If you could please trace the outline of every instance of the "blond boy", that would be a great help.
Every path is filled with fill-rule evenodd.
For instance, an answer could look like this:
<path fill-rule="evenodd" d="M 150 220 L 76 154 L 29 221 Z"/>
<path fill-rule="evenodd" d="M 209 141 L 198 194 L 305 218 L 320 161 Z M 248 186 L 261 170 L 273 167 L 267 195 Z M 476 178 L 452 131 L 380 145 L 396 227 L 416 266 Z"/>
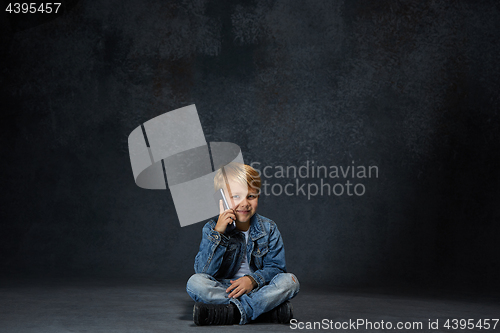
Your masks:
<path fill-rule="evenodd" d="M 258 318 L 265 321 L 284 323 L 288 323 L 293 316 L 290 300 L 299 292 L 299 283 L 295 275 L 286 272 L 285 253 L 282 237 L 275 222 L 256 213 L 260 191 L 261 181 L 258 172 L 248 165 L 232 163 L 218 170 L 214 180 L 215 190 L 223 189 L 230 206 L 228 210 L 224 210 L 222 200 L 219 201 L 220 215 L 206 224 L 203 229 L 199 251 L 195 259 L 195 274 L 189 279 L 186 290 L 196 303 L 193 312 L 194 322 L 198 325 L 210 325 L 245 324 Z"/>

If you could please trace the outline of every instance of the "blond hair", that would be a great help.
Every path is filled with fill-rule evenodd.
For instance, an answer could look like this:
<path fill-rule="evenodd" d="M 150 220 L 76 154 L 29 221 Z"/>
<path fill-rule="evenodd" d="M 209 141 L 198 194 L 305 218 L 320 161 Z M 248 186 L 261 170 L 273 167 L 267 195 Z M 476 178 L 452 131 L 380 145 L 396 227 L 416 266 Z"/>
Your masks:
<path fill-rule="evenodd" d="M 243 185 L 246 184 L 250 188 L 256 190 L 260 194 L 261 183 L 261 179 L 259 173 L 251 166 L 239 163 L 233 162 L 221 168 L 217 171 L 214 179 L 214 183 L 215 191 L 226 187 L 226 182 L 230 179 L 235 181 Z"/>

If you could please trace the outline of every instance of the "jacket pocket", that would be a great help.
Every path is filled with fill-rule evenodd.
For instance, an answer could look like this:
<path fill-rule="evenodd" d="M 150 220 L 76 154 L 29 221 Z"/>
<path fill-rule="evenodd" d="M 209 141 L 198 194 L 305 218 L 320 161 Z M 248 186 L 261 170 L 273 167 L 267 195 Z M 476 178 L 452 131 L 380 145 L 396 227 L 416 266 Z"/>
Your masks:
<path fill-rule="evenodd" d="M 262 257 L 266 254 L 268 253 L 269 249 L 267 243 L 263 246 L 258 245 L 255 249 L 254 248 L 253 255 L 256 257 Z"/>
<path fill-rule="evenodd" d="M 263 259 L 265 255 L 269 252 L 268 244 L 266 243 L 264 244 L 257 244 L 252 253 L 252 258 L 253 256 L 254 263 L 257 269 L 262 269 L 263 267 Z"/>

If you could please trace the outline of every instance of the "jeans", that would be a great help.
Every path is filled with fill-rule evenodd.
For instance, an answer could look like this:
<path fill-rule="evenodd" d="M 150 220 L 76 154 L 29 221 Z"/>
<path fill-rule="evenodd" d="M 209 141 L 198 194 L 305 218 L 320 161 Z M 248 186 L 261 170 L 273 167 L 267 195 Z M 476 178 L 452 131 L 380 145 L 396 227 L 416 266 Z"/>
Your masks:
<path fill-rule="evenodd" d="M 239 324 L 245 324 L 252 320 L 254 320 L 261 314 L 269 311 L 278 306 L 282 303 L 293 298 L 299 292 L 300 286 L 297 278 L 292 273 L 279 273 L 267 284 L 260 288 L 243 295 L 236 299 L 232 298 L 228 300 L 226 290 L 231 284 L 229 279 L 218 280 L 207 274 L 203 273 L 198 273 L 191 276 L 187 283 L 186 289 L 188 293 L 195 302 L 200 302 L 208 304 L 228 304 L 231 302 L 235 304 L 241 313 L 241 319 Z"/>

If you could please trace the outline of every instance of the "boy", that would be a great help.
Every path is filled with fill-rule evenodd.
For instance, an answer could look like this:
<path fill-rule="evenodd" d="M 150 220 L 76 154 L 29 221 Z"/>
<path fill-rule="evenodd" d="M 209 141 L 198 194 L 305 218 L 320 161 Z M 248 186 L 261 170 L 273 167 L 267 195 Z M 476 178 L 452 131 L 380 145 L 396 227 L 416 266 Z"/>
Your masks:
<path fill-rule="evenodd" d="M 224 211 L 222 200 L 219 201 L 220 214 L 215 220 L 211 220 L 204 226 L 199 251 L 195 259 L 195 273 L 188 281 L 186 291 L 196 303 L 193 310 L 193 319 L 196 325 L 221 325 L 244 324 L 259 317 L 264 320 L 273 322 L 288 323 L 293 316 L 291 304 L 287 302 L 299 292 L 299 282 L 293 274 L 286 273 L 284 245 L 276 224 L 271 220 L 256 213 L 260 191 L 261 181 L 258 172 L 250 166 L 237 163 L 232 163 L 220 169 L 214 179 L 215 190 L 223 188 L 231 208 Z"/>

